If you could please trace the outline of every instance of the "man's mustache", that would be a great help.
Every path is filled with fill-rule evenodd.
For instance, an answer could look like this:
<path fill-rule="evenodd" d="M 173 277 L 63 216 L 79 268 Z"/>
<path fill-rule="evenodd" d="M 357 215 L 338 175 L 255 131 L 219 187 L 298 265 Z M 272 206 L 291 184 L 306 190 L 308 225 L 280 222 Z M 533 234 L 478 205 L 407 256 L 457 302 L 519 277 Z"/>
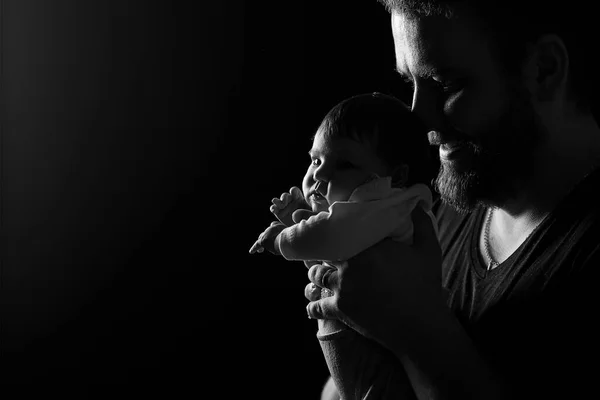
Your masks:
<path fill-rule="evenodd" d="M 456 131 L 446 131 L 443 133 L 438 130 L 433 130 L 428 132 L 428 138 L 430 145 L 435 146 L 439 146 L 443 144 L 449 143 L 458 144 L 465 143 L 469 143 L 473 141 L 465 135 L 460 133 Z"/>

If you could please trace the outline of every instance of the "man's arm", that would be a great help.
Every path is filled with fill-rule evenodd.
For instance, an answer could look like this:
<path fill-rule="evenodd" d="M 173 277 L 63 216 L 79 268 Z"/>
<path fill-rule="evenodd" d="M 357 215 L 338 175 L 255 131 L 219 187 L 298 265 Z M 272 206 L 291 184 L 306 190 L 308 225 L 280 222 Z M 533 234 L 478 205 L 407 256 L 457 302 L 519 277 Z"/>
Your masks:
<path fill-rule="evenodd" d="M 315 284 L 333 290 L 334 296 L 310 302 L 307 309 L 312 318 L 338 318 L 364 335 L 373 338 L 392 351 L 405 366 L 418 396 L 425 399 L 511 399 L 500 380 L 493 374 L 469 337 L 446 304 L 441 283 L 441 251 L 433 228 L 427 215 L 419 209 L 412 213 L 415 229 L 413 246 L 386 240 L 361 253 L 342 266 L 325 274 L 321 272 L 322 266 L 316 265 L 309 270 L 309 277 Z"/>

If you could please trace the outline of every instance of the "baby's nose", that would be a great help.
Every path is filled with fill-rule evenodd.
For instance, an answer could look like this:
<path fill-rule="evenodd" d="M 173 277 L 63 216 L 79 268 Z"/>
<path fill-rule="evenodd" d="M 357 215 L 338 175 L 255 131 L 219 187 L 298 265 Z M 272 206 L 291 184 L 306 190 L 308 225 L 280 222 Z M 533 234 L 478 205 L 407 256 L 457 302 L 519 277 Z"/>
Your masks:
<path fill-rule="evenodd" d="M 322 165 L 314 171 L 313 176 L 314 180 L 318 182 L 320 181 L 324 182 L 328 182 L 329 180 L 329 173 L 327 169 L 327 168 Z"/>

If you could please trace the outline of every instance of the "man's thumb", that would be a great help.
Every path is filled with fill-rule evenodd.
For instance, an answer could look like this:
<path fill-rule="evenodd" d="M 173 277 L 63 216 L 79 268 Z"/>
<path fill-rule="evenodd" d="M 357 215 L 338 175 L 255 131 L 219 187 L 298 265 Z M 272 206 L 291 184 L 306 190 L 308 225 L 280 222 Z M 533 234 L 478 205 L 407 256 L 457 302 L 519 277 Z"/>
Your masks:
<path fill-rule="evenodd" d="M 326 297 L 319 300 L 313 301 L 307 304 L 306 309 L 309 318 L 314 319 L 338 319 L 337 310 L 334 301 L 333 297 Z"/>
<path fill-rule="evenodd" d="M 292 215 L 292 219 L 294 223 L 298 223 L 303 220 L 305 220 L 312 216 L 317 214 L 317 213 L 310 210 L 301 209 L 297 209 Z"/>

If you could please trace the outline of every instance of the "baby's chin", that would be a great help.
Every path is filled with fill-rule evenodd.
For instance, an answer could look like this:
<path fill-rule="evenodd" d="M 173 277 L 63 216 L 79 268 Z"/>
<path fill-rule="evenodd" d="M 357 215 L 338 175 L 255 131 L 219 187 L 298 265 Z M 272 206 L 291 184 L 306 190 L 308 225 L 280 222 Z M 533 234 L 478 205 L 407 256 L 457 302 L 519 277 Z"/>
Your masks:
<path fill-rule="evenodd" d="M 317 202 L 311 201 L 310 204 L 311 207 L 313 212 L 317 213 L 330 210 L 329 209 L 329 204 L 327 201 Z"/>

